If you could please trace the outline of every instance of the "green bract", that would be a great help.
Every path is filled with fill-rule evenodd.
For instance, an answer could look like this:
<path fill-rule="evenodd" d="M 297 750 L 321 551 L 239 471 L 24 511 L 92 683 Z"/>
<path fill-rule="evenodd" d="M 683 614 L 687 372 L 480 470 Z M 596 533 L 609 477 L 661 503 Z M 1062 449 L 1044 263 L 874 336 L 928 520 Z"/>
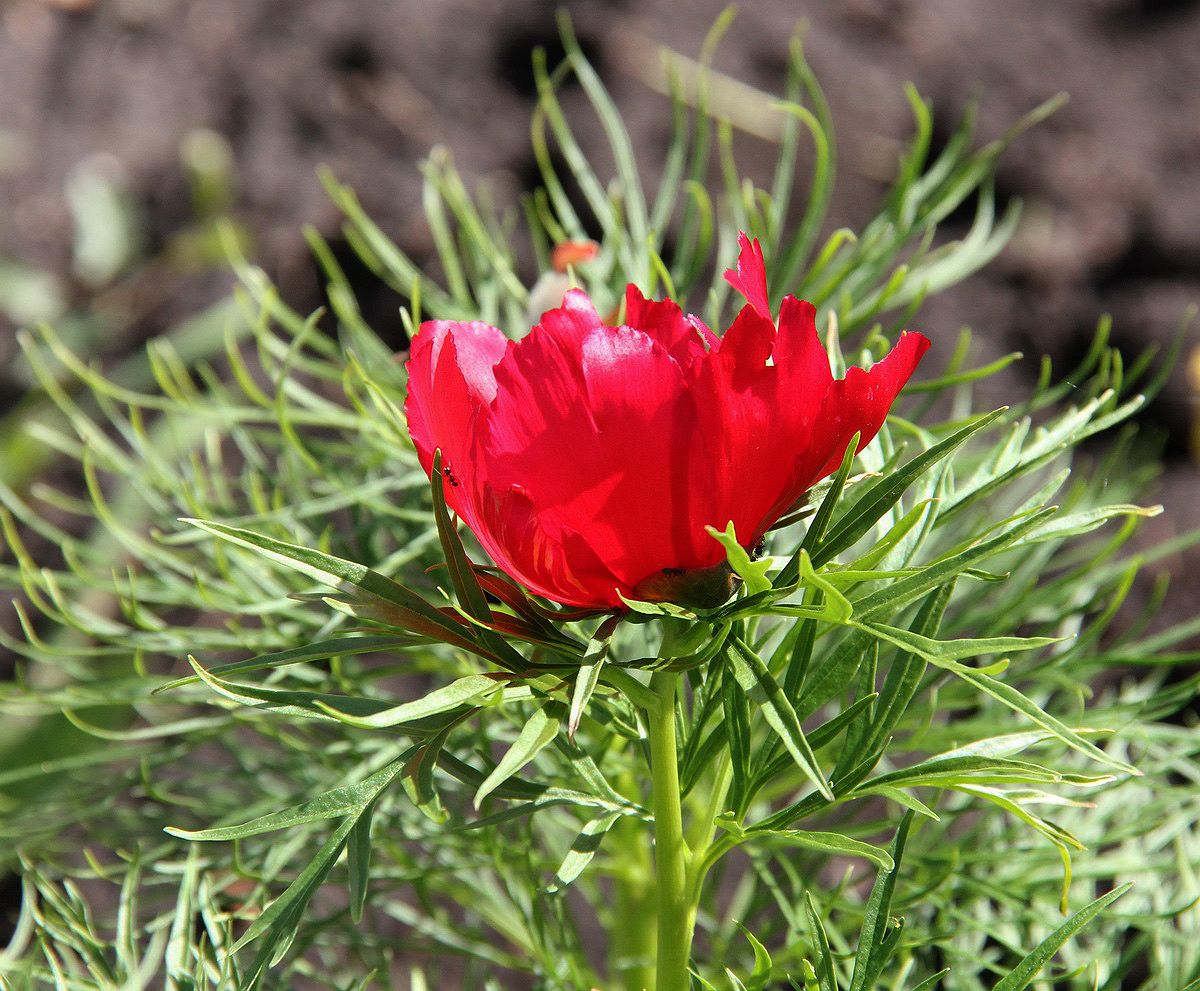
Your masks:
<path fill-rule="evenodd" d="M 1200 978 L 1200 945 L 1192 938 L 1200 852 L 1200 740 L 1183 718 L 1196 693 L 1194 623 L 1148 635 L 1145 615 L 1121 609 L 1140 569 L 1198 538 L 1130 550 L 1152 464 L 1135 460 L 1129 420 L 1157 388 L 1169 362 L 1121 360 L 1101 323 L 1088 359 L 1065 375 L 1050 370 L 1002 411 L 979 408 L 972 386 L 1019 356 L 974 368 L 969 334 L 932 352 L 924 377 L 879 435 L 770 537 L 771 568 L 732 547 L 728 565 L 745 579 L 740 596 L 712 611 L 636 602 L 619 618 L 554 609 L 485 567 L 419 466 L 403 423 L 404 370 L 363 319 L 351 287 L 318 234 L 309 238 L 329 281 L 330 314 L 297 314 L 241 256 L 236 304 L 209 314 L 222 331 L 206 356 L 179 357 L 197 324 L 168 333 L 147 352 L 155 385 L 140 391 L 104 377 L 45 326 L 22 335 L 27 358 L 56 409 L 26 427 L 83 475 L 88 500 L 45 484 L 0 485 L 7 555 L 0 576 L 17 594 L 23 667 L 0 691 L 0 857 L 24 879 L 24 908 L 0 971 L 11 988 L 230 988 L 510 987 L 527 973 L 543 988 L 639 988 L 654 980 L 654 828 L 671 898 L 697 918 L 693 988 L 1016 990 L 1048 977 L 1057 989 L 1181 988 Z M 783 100 L 755 97 L 780 119 L 780 163 L 766 190 L 736 172 L 733 121 L 709 110 L 726 81 L 706 69 L 723 19 L 699 63 L 667 58 L 676 130 L 657 190 L 645 190 L 621 117 L 564 26 L 568 59 L 552 71 L 537 61 L 540 99 L 532 134 L 544 178 L 516 221 L 469 192 L 442 150 L 427 163 L 425 207 L 445 280 L 423 273 L 362 211 L 351 191 L 325 176 L 354 251 L 402 298 L 407 329 L 430 317 L 527 327 L 531 297 L 517 258 L 530 242 L 542 273 L 554 243 L 600 232 L 600 255 L 573 275 L 603 310 L 630 280 L 723 326 L 729 292 L 719 277 L 741 228 L 762 240 L 772 287 L 816 302 L 835 367 L 883 353 L 905 323 L 917 326 L 920 303 L 990 261 L 1016 226 L 1016 208 L 996 219 L 988 182 L 1007 139 L 973 151 L 970 116 L 932 158 L 930 108 L 910 93 L 916 129 L 879 215 L 861 231 L 822 233 L 835 163 L 828 108 L 796 42 Z M 616 174 L 597 176 L 576 143 L 555 91 L 573 73 L 610 141 Z M 936 224 L 967 199 L 977 210 L 966 238 L 936 243 Z M 1082 442 L 1107 431 L 1100 461 L 1077 455 Z M 812 173 L 796 175 L 800 146 L 814 149 Z M 665 821 L 672 788 L 681 820 Z M 1037 108 L 1009 137 L 1053 109 Z M 715 160 L 725 185 L 705 184 Z"/>

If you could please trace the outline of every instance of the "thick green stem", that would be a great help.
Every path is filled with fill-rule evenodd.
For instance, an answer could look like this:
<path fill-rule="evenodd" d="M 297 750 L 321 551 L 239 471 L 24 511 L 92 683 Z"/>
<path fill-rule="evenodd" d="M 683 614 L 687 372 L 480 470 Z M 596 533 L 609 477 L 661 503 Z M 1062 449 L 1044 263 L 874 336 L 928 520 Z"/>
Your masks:
<path fill-rule="evenodd" d="M 660 703 L 656 711 L 648 712 L 648 727 L 651 756 L 655 826 L 655 868 L 658 910 L 658 949 L 655 991 L 688 991 L 690 984 L 688 965 L 695 920 L 695 904 L 690 896 L 688 870 L 690 856 L 683 831 L 675 726 L 675 699 L 680 675 L 674 672 L 659 671 L 652 676 L 650 687 L 657 695 Z"/>

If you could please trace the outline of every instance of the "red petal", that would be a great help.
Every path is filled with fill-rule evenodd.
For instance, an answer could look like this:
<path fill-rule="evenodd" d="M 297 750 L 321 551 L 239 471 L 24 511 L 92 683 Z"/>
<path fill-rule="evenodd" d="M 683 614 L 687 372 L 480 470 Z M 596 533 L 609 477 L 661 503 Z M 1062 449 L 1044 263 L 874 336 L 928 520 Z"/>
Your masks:
<path fill-rule="evenodd" d="M 648 301 L 634 284 L 628 284 L 626 292 L 626 325 L 638 329 L 663 346 L 680 365 L 687 365 L 701 357 L 719 344 L 719 339 L 697 318 L 689 314 L 685 315 L 677 304 L 672 300 Z"/>
<path fill-rule="evenodd" d="M 680 367 L 663 346 L 634 327 L 606 328 L 593 313 L 585 318 L 580 308 L 587 298 L 580 294 L 573 306 L 550 312 L 497 368 L 498 394 L 492 410 L 487 456 L 494 485 L 523 485 L 536 508 L 561 532 L 578 534 L 628 589 L 652 571 L 684 562 L 709 540 L 690 506 L 702 493 L 689 484 L 689 459 L 697 429 L 694 410 Z"/>
<path fill-rule="evenodd" d="M 788 383 L 789 401 L 807 401 L 815 407 L 819 405 L 819 397 L 833 380 L 827 353 L 819 338 L 815 323 L 816 311 L 812 304 L 789 295 L 784 298 L 781 309 L 778 334 L 772 354 L 773 362 Z"/>
<path fill-rule="evenodd" d="M 919 333 L 903 332 L 898 342 L 887 355 L 868 370 L 855 367 L 848 369 L 845 379 L 834 382 L 826 396 L 823 416 L 818 429 L 832 446 L 825 462 L 809 485 L 835 472 L 855 431 L 862 433 L 857 448 L 860 452 L 879 432 L 898 394 L 911 377 L 930 345 L 930 341 Z"/>
<path fill-rule="evenodd" d="M 494 368 L 512 344 L 497 328 L 481 322 L 430 321 L 423 324 L 413 341 L 407 366 L 409 381 L 405 410 L 411 435 L 425 470 L 431 471 L 433 451 L 440 447 L 447 462 L 452 466 L 470 447 L 473 421 L 477 410 L 491 403 L 496 391 Z"/>
<path fill-rule="evenodd" d="M 534 593 L 569 606 L 621 606 L 617 590 L 629 597 L 632 588 L 621 583 L 582 536 L 564 529 L 540 506 L 536 506 L 521 485 L 502 488 L 489 486 L 480 499 L 478 526 L 471 529 L 499 568 Z"/>
<path fill-rule="evenodd" d="M 726 270 L 724 277 L 729 284 L 744 296 L 757 313 L 768 320 L 772 318 L 767 292 L 765 266 L 762 249 L 757 238 L 751 241 L 745 233 L 741 232 L 738 239 L 740 252 L 735 270 Z"/>
<path fill-rule="evenodd" d="M 742 540 L 750 541 L 749 527 L 754 527 L 779 495 L 781 453 L 788 448 L 787 430 L 780 428 L 780 419 L 789 413 L 779 402 L 779 368 L 767 363 L 775 337 L 774 327 L 750 306 L 746 306 L 721 340 L 720 348 L 698 366 L 691 385 L 702 424 L 696 437 L 694 461 L 697 467 L 693 484 L 704 493 L 703 509 L 699 513 L 699 522 L 722 529 L 732 519 Z M 717 563 L 724 557 L 720 545 L 713 540 L 693 567 L 706 567 Z"/>

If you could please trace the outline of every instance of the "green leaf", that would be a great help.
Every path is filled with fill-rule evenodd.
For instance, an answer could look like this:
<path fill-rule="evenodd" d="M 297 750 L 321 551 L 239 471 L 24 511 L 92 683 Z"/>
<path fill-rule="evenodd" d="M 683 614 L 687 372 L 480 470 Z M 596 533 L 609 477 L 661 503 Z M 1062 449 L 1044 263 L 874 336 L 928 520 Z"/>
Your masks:
<path fill-rule="evenodd" d="M 827 491 L 813 519 L 809 524 L 800 547 L 773 582 L 776 588 L 788 587 L 796 583 L 800 576 L 799 566 L 801 554 L 806 552 L 810 555 L 823 536 L 844 489 L 856 454 L 860 434 L 856 433 L 847 447 L 838 470 L 834 475 Z"/>
<path fill-rule="evenodd" d="M 921 785 L 948 787 L 960 784 L 1046 784 L 1063 782 L 1064 775 L 1035 763 L 989 755 L 964 754 L 960 755 L 940 755 L 882 775 L 864 784 L 859 790 L 863 792 L 872 791 L 880 785 L 911 787 Z"/>
<path fill-rule="evenodd" d="M 732 664 L 721 668 L 720 683 L 720 694 L 724 724 L 713 731 L 718 747 L 723 744 L 729 755 L 731 779 L 728 806 L 742 812 L 752 797 L 751 780 L 752 743 L 749 714 L 749 702 L 747 694 L 738 682 Z"/>
<path fill-rule="evenodd" d="M 982 416 L 944 440 L 918 455 L 900 468 L 886 475 L 867 490 L 846 514 L 842 516 L 819 546 L 810 549 L 814 565 L 818 567 L 826 563 L 851 546 L 867 533 L 900 498 L 908 487 L 927 470 L 962 446 L 971 436 L 988 426 L 1007 411 L 1003 408 Z"/>
<path fill-rule="evenodd" d="M 248 987 L 256 987 L 267 968 L 277 963 L 287 951 L 307 905 L 337 862 L 357 821 L 357 815 L 346 818 L 330 836 L 287 889 L 263 911 L 233 947 L 234 953 L 255 940 L 262 940 L 255 957 L 248 969 Z"/>
<path fill-rule="evenodd" d="M 753 560 L 738 540 L 733 522 L 729 520 L 724 533 L 711 526 L 705 526 L 706 531 L 725 548 L 729 566 L 744 582 L 747 593 L 751 595 L 767 591 L 772 587 L 772 582 L 765 576 L 771 565 L 770 558 L 762 558 L 757 561 Z"/>
<path fill-rule="evenodd" d="M 547 713 L 548 705 L 535 710 L 517 737 L 496 766 L 476 791 L 473 804 L 477 810 L 485 798 L 527 764 L 558 735 L 562 720 Z"/>
<path fill-rule="evenodd" d="M 936 664 L 997 653 L 1012 653 L 1036 649 L 1061 642 L 1061 638 L 1031 637 L 1002 637 L 970 639 L 966 638 L 943 641 L 935 640 L 914 632 L 878 623 L 853 624 L 858 627 L 864 629 L 893 644 Z"/>
<path fill-rule="evenodd" d="M 600 624 L 588 645 L 576 676 L 571 699 L 568 722 L 568 737 L 573 739 L 588 703 L 597 685 L 604 662 L 607 657 L 611 642 L 622 617 L 617 615 L 606 619 Z"/>
<path fill-rule="evenodd" d="M 778 736 L 799 767 L 824 797 L 833 801 L 834 795 L 803 733 L 797 714 L 761 658 L 740 639 L 733 638 L 727 655 L 738 683 L 751 699 L 759 705 L 766 721 Z"/>
<path fill-rule="evenodd" d="M 1025 991 L 1049 961 L 1067 941 L 1087 926 L 1110 905 L 1132 888 L 1134 882 L 1129 882 L 1094 900 L 1065 922 L 1024 958 L 1018 966 L 994 986 L 993 991 Z"/>
<path fill-rule="evenodd" d="M 415 642 L 412 638 L 395 636 L 343 636 L 315 642 L 286 650 L 263 654 L 248 659 L 215 666 L 207 670 L 212 676 L 222 676 L 273 667 L 365 653 L 385 652 L 410 646 Z M 202 680 L 198 674 L 188 677 L 176 679 L 155 688 L 153 694 L 157 694 Z"/>
<path fill-rule="evenodd" d="M 402 782 L 406 792 L 416 808 L 431 821 L 440 826 L 449 818 L 434 784 L 434 773 L 451 731 L 465 718 L 465 713 L 449 723 L 425 742 L 413 748 L 407 755 Z"/>
<path fill-rule="evenodd" d="M 356 727 L 366 729 L 389 728 L 437 714 L 448 712 L 461 706 L 485 702 L 487 697 L 502 691 L 505 683 L 487 675 L 468 675 L 430 693 L 419 699 L 389 707 L 369 715 L 360 715 L 343 711 L 335 705 L 323 700 L 316 700 L 318 708 L 340 721 Z"/>
<path fill-rule="evenodd" d="M 874 988 L 876 979 L 899 942 L 899 929 L 890 916 L 891 903 L 895 888 L 897 875 L 913 814 L 910 810 L 905 814 L 894 838 L 890 854 L 893 864 L 892 869 L 880 871 L 867 903 L 864 921 L 859 940 L 849 991 L 869 991 Z"/>
<path fill-rule="evenodd" d="M 431 478 L 432 501 L 439 538 L 442 545 L 457 600 L 467 615 L 481 625 L 475 634 L 491 654 L 502 659 L 510 669 L 520 670 L 525 660 L 498 634 L 487 626 L 493 622 L 493 616 L 476 576 L 475 567 L 467 556 L 447 508 L 444 494 L 445 478 L 442 468 L 441 449 L 435 450 Z"/>
<path fill-rule="evenodd" d="M 349 899 L 352 920 L 357 924 L 361 923 L 368 889 L 370 870 L 371 849 L 370 830 L 377 799 L 369 804 L 355 823 L 348 838 L 347 847 L 347 865 L 349 885 Z"/>
<path fill-rule="evenodd" d="M 352 603 L 359 593 L 366 593 L 368 606 L 374 600 L 386 606 L 386 615 L 393 624 L 458 647 L 492 660 L 501 661 L 478 643 L 469 629 L 450 619 L 407 587 L 363 565 L 307 548 L 277 540 L 248 530 L 192 518 L 182 518 L 181 522 L 187 523 L 298 572 L 316 581 L 350 594 Z"/>
<path fill-rule="evenodd" d="M 941 661 L 931 659 L 932 663 L 944 668 L 993 697 L 1014 711 L 1024 715 L 1036 724 L 1043 727 L 1068 746 L 1101 763 L 1131 775 L 1142 776 L 1136 767 L 1113 757 L 1084 738 L 1079 732 L 1068 727 L 1059 720 L 1047 713 L 1019 691 L 1006 683 L 953 661 Z"/>
<path fill-rule="evenodd" d="M 745 991 L 763 991 L 770 979 L 772 968 L 772 960 L 768 951 L 746 926 L 735 919 L 735 923 L 752 947 L 754 955 L 754 967 L 752 972 L 744 983 Z"/>
<path fill-rule="evenodd" d="M 816 571 L 807 551 L 802 548 L 798 554 L 797 564 L 800 583 L 819 589 L 823 594 L 822 618 L 831 623 L 844 624 L 849 622 L 853 613 L 853 606 L 846 597 L 827 576 L 823 576 Z"/>
<path fill-rule="evenodd" d="M 802 830 L 756 829 L 752 827 L 746 831 L 744 841 L 753 841 L 760 838 L 767 840 L 833 855 L 860 857 L 870 861 L 883 871 L 891 871 L 895 866 L 891 855 L 883 848 L 838 833 Z"/>
<path fill-rule="evenodd" d="M 612 800 L 603 796 L 565 788 L 544 788 L 538 798 L 479 819 L 464 823 L 459 827 L 463 830 L 474 830 L 491 827 L 500 823 L 523 817 L 548 808 L 565 805 L 584 808 L 593 808 L 626 816 L 634 816 L 643 820 L 649 820 L 649 814 L 640 807 L 626 801 Z"/>
<path fill-rule="evenodd" d="M 396 762 L 367 780 L 372 782 L 373 792 L 364 790 L 363 796 L 366 800 L 339 825 L 286 890 L 260 914 L 233 947 L 234 953 L 254 940 L 263 939 L 248 972 L 248 987 L 256 987 L 266 969 L 278 961 L 286 951 L 308 903 L 338 860 L 352 832 L 364 816 L 368 818 L 373 802 L 401 769 L 400 762 Z"/>
<path fill-rule="evenodd" d="M 806 912 L 812 934 L 816 961 L 815 974 L 818 982 L 817 986 L 820 991 L 839 991 L 835 974 L 833 958 L 824 926 L 810 892 L 806 890 L 804 896 Z"/>
<path fill-rule="evenodd" d="M 1008 520 L 998 526 L 997 531 L 987 539 L 973 541 L 963 550 L 953 553 L 907 577 L 902 578 L 855 601 L 854 606 L 858 620 L 868 620 L 880 613 L 894 613 L 904 605 L 943 585 L 987 558 L 994 556 L 1011 547 L 1027 533 L 1055 514 L 1056 509 L 1049 508 Z"/>
<path fill-rule="evenodd" d="M 806 678 L 802 693 L 795 703 L 796 714 L 801 719 L 807 718 L 832 699 L 838 696 L 854 678 L 871 643 L 870 635 L 860 630 L 855 630 L 831 651 L 825 657 Z"/>
<path fill-rule="evenodd" d="M 238 839 L 314 821 L 359 813 L 379 795 L 402 769 L 404 762 L 397 760 L 358 783 L 333 789 L 297 806 L 259 817 L 240 824 L 192 831 L 168 826 L 165 831 L 174 836 L 193 841 L 224 841 Z"/>
<path fill-rule="evenodd" d="M 604 837 L 611 828 L 623 815 L 619 812 L 609 812 L 586 823 L 574 840 L 568 853 L 556 871 L 556 883 L 548 889 L 555 892 L 573 883 L 582 873 L 594 857 Z"/>
<path fill-rule="evenodd" d="M 935 821 L 940 821 L 941 817 L 929 807 L 902 789 L 883 785 L 870 787 L 869 791 L 891 800 L 905 808 L 910 809 L 918 814 Z"/>
<path fill-rule="evenodd" d="M 202 681 L 220 695 L 242 705 L 254 708 L 270 709 L 279 714 L 294 715 L 312 719 L 329 720 L 333 718 L 326 709 L 333 708 L 343 713 L 350 712 L 364 716 L 386 711 L 389 707 L 384 700 L 301 691 L 288 691 L 235 683 L 219 678 L 205 670 L 193 656 L 189 655 L 187 660 Z"/>
<path fill-rule="evenodd" d="M 896 652 L 889 666 L 874 714 L 874 723 L 861 745 L 861 754 L 870 753 L 882 747 L 901 719 L 916 693 L 928 665 L 913 652 L 901 649 Z M 937 633 L 955 585 L 952 580 L 928 593 L 914 617 L 910 632 L 924 636 L 931 636 Z"/>

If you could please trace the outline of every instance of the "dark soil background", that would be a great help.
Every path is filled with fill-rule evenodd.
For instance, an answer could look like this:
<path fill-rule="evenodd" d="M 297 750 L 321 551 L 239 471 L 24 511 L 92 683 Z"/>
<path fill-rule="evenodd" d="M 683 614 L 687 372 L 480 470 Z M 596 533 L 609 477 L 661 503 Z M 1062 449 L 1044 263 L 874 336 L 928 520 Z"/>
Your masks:
<path fill-rule="evenodd" d="M 106 306 L 111 332 L 97 343 L 110 352 L 128 348 L 223 294 L 231 281 L 219 267 L 162 263 L 196 216 L 179 151 L 190 133 L 209 128 L 228 139 L 238 191 L 232 210 L 251 236 L 254 255 L 301 311 L 320 305 L 322 292 L 300 230 L 311 222 L 350 258 L 314 170 L 323 162 L 354 188 L 379 224 L 418 259 L 431 251 L 421 215 L 417 164 L 433 144 L 446 144 L 470 182 L 486 175 L 505 197 L 535 182 L 527 127 L 534 97 L 529 52 L 536 44 L 561 53 L 551 4 L 522 0 L 502 4 L 449 0 L 0 0 L 0 260 L 53 274 L 72 307 Z M 832 101 L 842 167 L 831 220 L 858 225 L 871 214 L 911 126 L 901 87 L 907 79 L 933 99 L 942 141 L 972 96 L 980 97 L 980 140 L 996 137 L 1018 116 L 1061 90 L 1071 94 L 1069 106 L 1017 143 L 1002 161 L 998 199 L 1023 198 L 1027 213 L 1016 240 L 988 270 L 927 305 L 918 328 L 948 346 L 963 323 L 976 329 L 981 360 L 1017 348 L 1034 357 L 1048 352 L 1064 372 L 1085 347 L 1102 312 L 1113 313 L 1116 340 L 1132 353 L 1151 341 L 1167 341 L 1187 304 L 1200 299 L 1200 3 L 1195 0 L 854 0 L 759 0 L 745 6 L 718 52 L 717 69 L 770 92 L 780 90 L 789 37 L 800 18 L 808 22 L 806 50 Z M 645 163 L 659 161 L 668 133 L 667 103 L 647 85 L 661 44 L 695 57 L 722 1 L 600 0 L 569 5 L 583 45 L 619 102 Z M 143 228 L 139 261 L 101 287 L 72 270 L 73 222 L 65 190 L 81 162 L 100 164 L 131 198 Z M 1200 526 L 1194 434 L 1197 386 L 1181 368 L 1144 417 L 1165 443 L 1166 470 L 1157 493 L 1169 512 L 1143 528 L 1146 541 Z M 1199 556 L 1158 565 L 1179 575 L 1169 612 L 1180 619 L 1200 609 Z M 14 362 L 14 327 L 0 315 L 0 400 L 13 401 L 24 381 Z M 381 331 L 399 333 L 394 301 L 364 278 L 367 312 Z M 771 148 L 745 137 L 742 164 L 765 167 Z M 1008 381 L 1017 400 L 1037 372 L 1029 359 Z M 968 212 L 949 226 L 966 229 Z"/>

